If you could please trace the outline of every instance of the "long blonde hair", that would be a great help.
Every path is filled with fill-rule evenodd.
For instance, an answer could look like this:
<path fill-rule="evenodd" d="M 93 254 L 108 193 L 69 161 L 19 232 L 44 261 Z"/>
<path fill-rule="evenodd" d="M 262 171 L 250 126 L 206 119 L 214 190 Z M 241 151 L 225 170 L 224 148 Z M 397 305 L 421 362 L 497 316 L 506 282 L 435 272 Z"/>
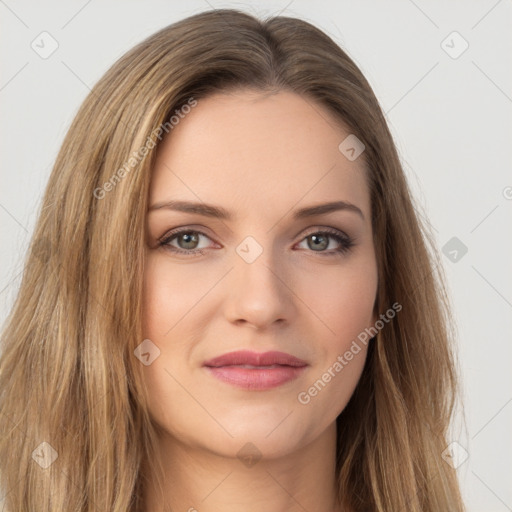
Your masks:
<path fill-rule="evenodd" d="M 371 342 L 365 367 L 353 397 L 338 418 L 337 469 L 340 501 L 356 511 L 463 511 L 455 470 L 442 459 L 457 393 L 448 299 L 432 239 L 416 213 L 395 145 L 372 89 L 354 62 L 326 34 L 305 21 L 281 16 L 261 20 L 237 10 L 221 9 L 197 14 L 160 30 L 121 57 L 98 82 L 83 103 L 64 140 L 48 183 L 28 255 L 19 293 L 2 334 L 0 368 L 0 482 L 7 512 L 94 511 L 141 512 L 148 464 L 161 469 L 155 427 L 148 412 L 142 366 L 133 351 L 142 342 L 141 315 L 145 219 L 150 178 L 156 150 L 155 134 L 163 124 L 171 132 L 169 119 L 178 108 L 218 91 L 244 87 L 271 93 L 286 89 L 325 106 L 365 144 L 365 160 L 372 207 L 372 222 L 379 275 L 376 309 L 380 313 L 397 301 L 403 309 Z"/>

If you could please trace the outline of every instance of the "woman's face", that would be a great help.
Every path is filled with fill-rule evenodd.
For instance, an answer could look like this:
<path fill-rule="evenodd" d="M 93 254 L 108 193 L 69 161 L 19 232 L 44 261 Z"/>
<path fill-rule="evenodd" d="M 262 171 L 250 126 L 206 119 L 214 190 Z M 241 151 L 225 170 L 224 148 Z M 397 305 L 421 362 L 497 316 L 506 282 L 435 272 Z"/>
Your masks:
<path fill-rule="evenodd" d="M 346 147 L 352 139 L 339 146 L 350 133 L 342 130 L 325 108 L 288 91 L 269 96 L 246 90 L 231 94 L 217 94 L 201 100 L 182 117 L 159 147 L 152 180 L 147 221 L 148 238 L 143 311 L 146 359 L 144 369 L 150 391 L 150 411 L 155 421 L 178 443 L 232 457 L 249 441 L 268 458 L 285 455 L 310 443 L 331 427 L 351 396 L 362 371 L 367 351 L 366 344 L 352 342 L 377 319 L 374 310 L 378 277 L 372 236 L 370 200 L 362 160 Z M 303 361 L 293 368 L 287 360 L 211 360 L 227 353 L 243 350 L 259 354 L 277 350 Z M 298 215 L 303 209 L 341 200 L 357 207 Z M 197 211 L 177 211 L 169 203 L 196 203 Z"/>

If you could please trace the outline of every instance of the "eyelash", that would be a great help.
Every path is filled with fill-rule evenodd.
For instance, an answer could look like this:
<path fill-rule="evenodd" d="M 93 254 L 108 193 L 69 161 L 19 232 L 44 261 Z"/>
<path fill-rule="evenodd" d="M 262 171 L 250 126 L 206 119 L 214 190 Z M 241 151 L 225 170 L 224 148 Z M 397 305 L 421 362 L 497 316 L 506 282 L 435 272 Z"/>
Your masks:
<path fill-rule="evenodd" d="M 340 244 L 340 248 L 332 250 L 335 252 L 317 251 L 310 251 L 329 257 L 342 255 L 349 252 L 355 244 L 353 239 L 343 234 L 337 230 L 329 228 L 325 228 L 318 231 L 313 231 L 307 234 L 301 241 L 301 242 L 312 235 L 328 235 Z M 179 229 L 166 234 L 163 239 L 159 240 L 159 246 L 164 247 L 165 249 L 175 253 L 186 255 L 191 257 L 204 254 L 207 249 L 195 249 L 187 250 L 168 245 L 172 240 L 181 234 L 188 233 L 203 235 L 207 238 L 211 237 L 200 231 L 188 229 Z"/>

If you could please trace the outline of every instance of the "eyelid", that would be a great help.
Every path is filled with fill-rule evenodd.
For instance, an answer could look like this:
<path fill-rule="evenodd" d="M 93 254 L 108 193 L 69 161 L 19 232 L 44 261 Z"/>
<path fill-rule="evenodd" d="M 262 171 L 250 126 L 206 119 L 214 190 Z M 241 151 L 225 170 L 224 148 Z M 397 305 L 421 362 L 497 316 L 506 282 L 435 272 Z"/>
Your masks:
<path fill-rule="evenodd" d="M 331 227 L 325 226 L 317 226 L 310 229 L 308 228 L 303 236 L 301 240 L 306 237 L 312 234 L 316 234 L 317 233 L 322 232 L 330 234 L 337 235 L 344 238 L 354 240 L 354 238 L 350 236 L 342 230 L 338 228 Z"/>
<path fill-rule="evenodd" d="M 157 241 L 158 245 L 165 246 L 169 244 L 170 240 L 184 233 L 188 233 L 189 232 L 204 236 L 216 244 L 219 245 L 211 236 L 204 232 L 200 229 L 187 226 L 175 228 L 167 232 L 161 237 Z M 189 253 L 197 252 L 201 252 L 206 249 L 193 249 L 189 250 L 173 247 L 177 252 L 181 251 Z"/>
<path fill-rule="evenodd" d="M 349 235 L 342 230 L 337 228 L 325 226 L 312 226 L 306 231 L 295 245 L 302 243 L 308 237 L 314 234 L 325 234 L 336 240 L 341 247 L 327 251 L 310 251 L 326 256 L 330 256 L 343 255 L 348 252 L 356 245 L 357 238 Z M 209 239 L 215 244 L 220 245 L 211 236 L 199 229 L 192 226 L 180 226 L 167 232 L 157 240 L 160 247 L 166 248 L 174 254 L 180 254 L 191 257 L 204 254 L 209 248 L 191 249 L 184 249 L 170 245 L 170 241 L 181 234 L 191 232 Z"/>
<path fill-rule="evenodd" d="M 338 241 L 340 248 L 329 251 L 316 251 L 319 253 L 327 256 L 330 255 L 344 254 L 349 252 L 357 243 L 357 238 L 349 235 L 340 229 L 331 227 L 315 227 L 306 232 L 298 243 L 302 243 L 305 239 L 314 234 L 325 234 Z"/>
<path fill-rule="evenodd" d="M 184 224 L 186 225 L 179 225 L 166 231 L 162 236 L 157 239 L 159 241 L 165 240 L 171 236 L 184 232 L 192 232 L 201 234 L 213 240 L 215 238 L 210 234 L 211 230 L 207 227 L 199 224 L 188 224 L 190 225 Z"/>
<path fill-rule="evenodd" d="M 159 242 L 163 242 L 175 235 L 185 232 L 192 232 L 200 234 L 213 240 L 212 236 L 201 230 L 207 230 L 207 227 L 190 225 L 188 226 L 179 226 L 168 231 L 156 240 Z M 309 235 L 321 232 L 325 232 L 343 237 L 348 240 L 356 241 L 355 237 L 351 236 L 341 229 L 333 227 L 317 225 L 306 229 L 306 230 L 299 242 Z M 303 230 L 301 231 L 291 238 L 291 240 L 296 239 Z"/>

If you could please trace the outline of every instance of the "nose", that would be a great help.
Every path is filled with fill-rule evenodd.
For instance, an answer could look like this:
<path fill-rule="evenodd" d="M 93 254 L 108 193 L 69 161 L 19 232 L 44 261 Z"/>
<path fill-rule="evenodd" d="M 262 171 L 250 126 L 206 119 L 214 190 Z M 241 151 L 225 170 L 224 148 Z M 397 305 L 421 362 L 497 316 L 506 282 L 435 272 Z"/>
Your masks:
<path fill-rule="evenodd" d="M 290 272 L 283 263 L 277 264 L 276 257 L 271 254 L 269 250 L 264 250 L 262 254 L 254 261 L 250 263 L 235 254 L 234 263 L 234 268 L 230 273 L 230 277 L 224 305 L 226 318 L 231 322 L 238 324 L 246 324 L 258 329 L 265 329 L 275 324 L 282 324 L 290 322 L 296 312 L 296 305 L 291 284 Z"/>

